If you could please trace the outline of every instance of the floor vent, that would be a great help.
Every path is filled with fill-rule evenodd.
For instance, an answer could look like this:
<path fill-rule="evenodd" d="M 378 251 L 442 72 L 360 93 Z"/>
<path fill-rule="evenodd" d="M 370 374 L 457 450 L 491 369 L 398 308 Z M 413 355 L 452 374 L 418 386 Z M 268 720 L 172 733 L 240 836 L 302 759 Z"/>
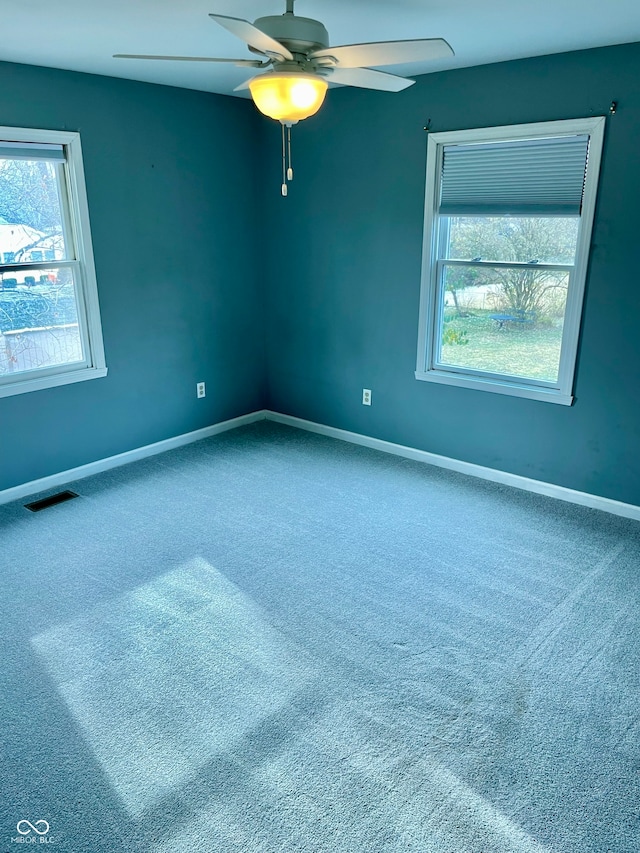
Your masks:
<path fill-rule="evenodd" d="M 36 501 L 24 505 L 25 508 L 33 512 L 37 512 L 72 499 L 78 497 L 78 494 L 68 490 L 66 490 Z"/>

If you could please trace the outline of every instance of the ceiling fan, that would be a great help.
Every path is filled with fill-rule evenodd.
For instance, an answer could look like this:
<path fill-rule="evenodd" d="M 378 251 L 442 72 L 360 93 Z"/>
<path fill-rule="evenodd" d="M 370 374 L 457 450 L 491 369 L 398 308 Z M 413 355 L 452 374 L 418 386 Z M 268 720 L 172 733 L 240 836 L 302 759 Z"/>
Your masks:
<path fill-rule="evenodd" d="M 258 109 L 266 115 L 281 122 L 283 129 L 283 195 L 287 195 L 287 183 L 293 176 L 290 160 L 290 129 L 293 124 L 316 113 L 322 105 L 329 83 L 398 93 L 413 84 L 414 80 L 370 68 L 419 61 L 431 61 L 454 55 L 451 46 L 442 38 L 402 40 L 335 46 L 330 47 L 328 31 L 319 20 L 294 15 L 294 0 L 287 0 L 284 15 L 259 17 L 253 24 L 243 19 L 216 14 L 209 14 L 214 21 L 245 42 L 251 51 L 259 55 L 260 59 L 232 59 L 209 57 L 115 54 L 113 58 L 232 63 L 238 66 L 256 68 L 262 71 L 235 88 L 235 92 L 248 88 Z M 285 127 L 289 138 L 289 145 L 285 144 Z M 287 152 L 289 156 L 289 165 L 286 169 Z"/>

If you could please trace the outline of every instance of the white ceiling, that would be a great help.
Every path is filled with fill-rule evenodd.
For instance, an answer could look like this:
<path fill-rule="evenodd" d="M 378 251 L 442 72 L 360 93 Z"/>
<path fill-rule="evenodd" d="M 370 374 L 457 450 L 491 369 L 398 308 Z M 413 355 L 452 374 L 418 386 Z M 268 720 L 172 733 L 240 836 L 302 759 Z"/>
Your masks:
<path fill-rule="evenodd" d="M 142 53 L 254 58 L 243 43 L 208 18 L 209 11 L 247 19 L 284 13 L 285 0 L 130 0 L 0 0 L 0 23 L 3 35 L 0 47 L 0 60 L 54 67 L 232 95 L 233 88 L 251 76 L 251 69 L 205 63 L 151 62 L 112 59 L 113 53 Z M 296 0 L 296 14 L 321 20 L 328 29 L 332 45 L 384 40 L 443 37 L 452 45 L 456 57 L 435 63 L 408 65 L 385 69 L 407 76 L 446 69 L 640 40 L 640 2 L 636 0 Z"/>

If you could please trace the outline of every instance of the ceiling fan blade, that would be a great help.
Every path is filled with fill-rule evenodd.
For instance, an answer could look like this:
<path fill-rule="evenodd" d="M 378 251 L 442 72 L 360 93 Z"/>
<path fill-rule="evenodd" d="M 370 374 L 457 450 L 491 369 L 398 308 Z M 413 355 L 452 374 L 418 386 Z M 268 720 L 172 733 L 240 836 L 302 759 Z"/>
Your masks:
<path fill-rule="evenodd" d="M 241 84 L 235 87 L 233 91 L 242 91 L 248 89 L 249 89 L 249 84 L 255 77 L 255 75 L 246 80 Z"/>
<path fill-rule="evenodd" d="M 289 50 L 279 42 L 256 27 L 251 23 L 245 20 L 217 14 L 208 15 L 220 25 L 255 49 L 269 56 L 275 55 L 287 60 L 293 60 L 293 56 Z"/>
<path fill-rule="evenodd" d="M 340 68 L 352 68 L 391 65 L 411 62 L 428 61 L 444 58 L 454 55 L 452 48 L 444 39 L 430 39 L 408 40 L 380 42 L 338 46 L 314 51 L 309 56 L 313 59 L 319 59 L 325 57 L 334 58 Z"/>
<path fill-rule="evenodd" d="M 264 63 L 258 60 L 218 58 L 208 57 L 184 56 L 146 55 L 120 54 L 115 54 L 112 58 L 125 59 L 135 59 L 150 60 L 173 61 L 207 62 L 226 63 L 232 63 L 238 66 L 257 67 L 263 67 Z"/>
<path fill-rule="evenodd" d="M 414 84 L 415 80 L 402 77 L 366 68 L 340 68 L 333 68 L 327 78 L 329 82 L 334 82 L 344 85 L 390 92 L 399 92 Z"/>

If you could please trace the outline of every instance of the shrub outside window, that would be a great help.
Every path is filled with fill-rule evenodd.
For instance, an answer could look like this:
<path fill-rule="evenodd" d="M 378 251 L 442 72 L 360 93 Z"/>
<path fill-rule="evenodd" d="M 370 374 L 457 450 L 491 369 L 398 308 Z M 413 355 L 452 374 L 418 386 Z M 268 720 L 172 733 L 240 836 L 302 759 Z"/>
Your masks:
<path fill-rule="evenodd" d="M 571 405 L 573 381 L 604 128 L 604 117 L 431 134 L 428 142 L 423 263 L 416 378 Z"/>
<path fill-rule="evenodd" d="M 105 376 L 106 372 L 79 134 L 66 132 L 0 127 L 0 397 Z"/>

